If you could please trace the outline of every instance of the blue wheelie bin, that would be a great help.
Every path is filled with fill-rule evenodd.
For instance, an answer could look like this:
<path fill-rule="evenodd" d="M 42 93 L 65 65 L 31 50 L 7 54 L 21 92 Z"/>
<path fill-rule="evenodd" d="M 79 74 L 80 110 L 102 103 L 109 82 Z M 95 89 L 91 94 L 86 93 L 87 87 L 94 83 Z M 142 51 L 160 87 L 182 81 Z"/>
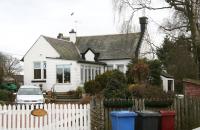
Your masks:
<path fill-rule="evenodd" d="M 112 112 L 111 112 L 112 128 L 112 130 L 135 130 L 135 119 L 137 115 L 135 112 L 123 111 L 114 111 Z"/>

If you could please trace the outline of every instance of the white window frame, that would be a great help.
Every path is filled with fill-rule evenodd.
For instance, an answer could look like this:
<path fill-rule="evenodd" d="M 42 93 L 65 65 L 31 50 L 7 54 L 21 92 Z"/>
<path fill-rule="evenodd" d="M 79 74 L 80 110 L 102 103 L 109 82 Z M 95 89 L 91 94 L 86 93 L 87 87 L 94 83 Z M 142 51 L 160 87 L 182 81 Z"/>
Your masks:
<path fill-rule="evenodd" d="M 36 80 L 45 80 L 47 78 L 47 74 L 46 75 L 46 77 L 44 77 L 44 68 L 46 70 L 46 74 L 47 72 L 46 65 L 47 67 L 47 65 L 46 61 L 34 61 L 33 64 L 33 79 Z M 34 73 L 35 69 L 40 69 L 40 78 L 35 78 Z M 40 65 L 40 67 L 35 67 L 35 63 L 39 63 Z"/>
<path fill-rule="evenodd" d="M 59 84 L 70 84 L 71 82 L 71 78 L 72 80 L 71 75 L 71 65 L 67 64 L 59 64 L 57 65 L 56 66 L 56 83 Z M 58 83 L 57 78 L 57 69 L 59 65 L 62 70 L 62 83 Z M 69 68 L 70 76 L 70 81 L 67 83 L 64 82 L 65 78 L 64 68 L 65 70 L 65 68 Z"/>

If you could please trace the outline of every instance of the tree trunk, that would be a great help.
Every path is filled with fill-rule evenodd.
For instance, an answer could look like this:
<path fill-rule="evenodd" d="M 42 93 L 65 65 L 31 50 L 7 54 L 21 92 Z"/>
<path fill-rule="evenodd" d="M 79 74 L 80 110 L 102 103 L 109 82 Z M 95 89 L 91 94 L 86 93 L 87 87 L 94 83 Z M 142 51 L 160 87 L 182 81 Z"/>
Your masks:
<path fill-rule="evenodd" d="M 194 57 L 198 67 L 197 70 L 198 68 L 197 78 L 200 79 L 200 33 L 198 29 L 198 19 L 197 19 L 198 17 L 191 16 L 189 20 L 190 22 L 191 32 L 193 44 L 194 50 Z"/>

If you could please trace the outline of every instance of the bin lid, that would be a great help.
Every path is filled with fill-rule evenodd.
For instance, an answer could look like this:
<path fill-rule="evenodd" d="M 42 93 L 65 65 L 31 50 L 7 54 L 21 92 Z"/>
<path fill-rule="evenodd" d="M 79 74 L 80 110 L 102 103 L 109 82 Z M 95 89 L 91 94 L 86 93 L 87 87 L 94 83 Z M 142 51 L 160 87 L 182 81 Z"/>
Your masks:
<path fill-rule="evenodd" d="M 174 116 L 175 115 L 175 111 L 166 111 L 162 110 L 161 112 L 160 110 L 160 114 L 163 116 L 169 116 L 173 115 Z"/>
<path fill-rule="evenodd" d="M 147 117 L 151 117 L 160 116 L 162 115 L 158 112 L 148 111 L 137 111 L 138 115 L 138 116 Z"/>
<path fill-rule="evenodd" d="M 111 116 L 124 117 L 129 117 L 132 116 L 130 117 L 137 116 L 137 113 L 128 111 L 112 111 L 111 114 Z"/>

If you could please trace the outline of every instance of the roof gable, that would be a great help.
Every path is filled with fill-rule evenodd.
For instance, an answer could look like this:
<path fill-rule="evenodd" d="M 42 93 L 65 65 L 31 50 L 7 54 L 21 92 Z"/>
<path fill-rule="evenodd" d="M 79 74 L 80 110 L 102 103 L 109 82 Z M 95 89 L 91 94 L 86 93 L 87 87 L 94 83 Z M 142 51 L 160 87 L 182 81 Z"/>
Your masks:
<path fill-rule="evenodd" d="M 24 61 L 24 58 L 28 56 L 28 58 L 31 54 L 33 57 L 33 53 L 37 58 L 37 55 L 42 55 L 40 54 L 48 53 L 44 55 L 50 56 L 59 57 L 59 53 L 48 43 L 42 35 L 41 35 L 29 49 L 25 54 L 21 60 L 22 61 Z M 45 49 L 47 50 L 51 50 L 47 52 L 48 51 L 45 51 Z"/>

